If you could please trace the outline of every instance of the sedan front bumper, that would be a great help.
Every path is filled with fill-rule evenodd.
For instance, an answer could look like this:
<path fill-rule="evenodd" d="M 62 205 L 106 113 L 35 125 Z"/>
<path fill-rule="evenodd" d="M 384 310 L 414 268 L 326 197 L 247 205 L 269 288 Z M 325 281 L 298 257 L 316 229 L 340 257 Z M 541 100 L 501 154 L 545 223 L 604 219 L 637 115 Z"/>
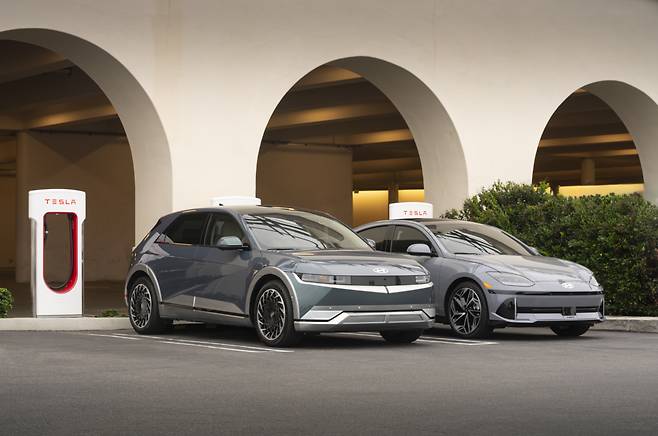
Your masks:
<path fill-rule="evenodd" d="M 594 324 L 605 320 L 604 298 L 601 293 L 591 292 L 575 292 L 570 295 L 566 293 L 560 294 L 548 292 L 529 295 L 517 294 L 513 296 L 509 294 L 502 294 L 489 295 L 490 321 L 511 326 L 538 325 L 547 325 L 577 323 Z"/>

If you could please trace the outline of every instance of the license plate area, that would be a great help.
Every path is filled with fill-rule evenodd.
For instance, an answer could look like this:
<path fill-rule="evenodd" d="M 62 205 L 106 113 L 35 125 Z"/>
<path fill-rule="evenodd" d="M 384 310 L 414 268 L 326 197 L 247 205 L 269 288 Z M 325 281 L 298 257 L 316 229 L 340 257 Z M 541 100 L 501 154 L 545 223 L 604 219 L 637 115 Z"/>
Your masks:
<path fill-rule="evenodd" d="M 563 307 L 562 310 L 562 315 L 565 316 L 576 316 L 576 308 L 575 306 L 572 306 L 568 307 Z"/>

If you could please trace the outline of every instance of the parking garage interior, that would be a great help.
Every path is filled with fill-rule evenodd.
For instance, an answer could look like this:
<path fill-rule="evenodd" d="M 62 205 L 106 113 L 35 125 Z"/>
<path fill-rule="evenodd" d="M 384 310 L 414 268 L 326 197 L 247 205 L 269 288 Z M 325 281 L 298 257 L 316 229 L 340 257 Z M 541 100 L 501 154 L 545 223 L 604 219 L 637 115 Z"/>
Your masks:
<path fill-rule="evenodd" d="M 3 205 L 0 217 L 0 272 L 4 284 L 12 287 L 16 301 L 14 315 L 31 313 L 29 285 L 30 255 L 30 233 L 27 212 L 27 194 L 29 190 L 55 188 L 77 189 L 87 192 L 87 219 L 85 223 L 85 278 L 86 294 L 94 296 L 91 302 L 98 308 L 118 306 L 121 300 L 121 284 L 128 266 L 129 254 L 134 241 L 135 197 L 133 166 L 130 147 L 123 126 L 115 108 L 101 89 L 82 69 L 60 54 L 35 45 L 3 39 L 0 43 L 0 182 L 0 198 Z M 46 250 L 50 270 L 57 272 L 68 271 L 68 256 L 54 255 Z M 58 237 L 53 231 L 58 226 L 52 225 L 48 248 L 53 246 Z M 57 280 L 66 280 L 54 273 Z"/>
<path fill-rule="evenodd" d="M 355 225 L 378 219 L 387 219 L 389 202 L 402 201 L 422 201 L 424 197 L 421 162 L 414 138 L 404 118 L 388 97 L 377 87 L 361 75 L 348 69 L 328 64 L 314 69 L 294 84 L 281 100 L 267 125 L 260 148 L 257 176 L 257 195 L 266 203 L 326 210 L 346 222 Z"/>
<path fill-rule="evenodd" d="M 569 96 L 557 109 L 549 121 L 540 140 L 534 167 L 533 184 L 545 181 L 549 183 L 553 193 L 570 196 L 615 193 L 619 194 L 632 193 L 642 193 L 644 189 L 644 180 L 639 156 L 632 136 L 618 114 L 601 98 L 586 89 L 581 88 Z"/>

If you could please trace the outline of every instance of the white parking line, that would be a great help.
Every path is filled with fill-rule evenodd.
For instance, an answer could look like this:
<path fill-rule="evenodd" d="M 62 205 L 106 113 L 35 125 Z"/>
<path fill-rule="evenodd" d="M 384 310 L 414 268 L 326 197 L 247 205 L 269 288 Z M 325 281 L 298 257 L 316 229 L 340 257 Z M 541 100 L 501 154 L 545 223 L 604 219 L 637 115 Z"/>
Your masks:
<path fill-rule="evenodd" d="M 436 338 L 430 337 L 422 336 L 415 342 L 435 343 L 455 345 L 473 346 L 486 345 L 497 345 L 497 342 L 485 341 L 468 340 L 448 338 Z M 363 336 L 368 337 L 381 338 L 381 336 L 377 334 L 371 333 L 339 333 L 342 335 Z"/>
<path fill-rule="evenodd" d="M 263 353 L 267 351 L 248 350 L 246 349 L 231 348 L 218 346 L 214 346 L 199 344 L 183 342 L 163 340 L 157 341 L 156 342 L 160 343 L 177 345 L 181 345 L 199 347 L 203 348 L 220 350 L 227 351 L 231 351 L 247 353 Z"/>
<path fill-rule="evenodd" d="M 192 339 L 171 338 L 164 336 L 141 336 L 135 339 L 150 339 L 159 342 L 165 341 L 170 342 L 178 342 L 202 345 L 207 345 L 213 347 L 222 347 L 234 349 L 243 349 L 261 352 L 284 353 L 294 353 L 294 350 L 283 350 L 275 348 L 261 347 L 256 347 L 252 345 L 248 345 L 234 344 L 226 342 L 206 341 L 199 341 Z M 131 335 L 123 333 L 116 333 L 116 335 L 127 338 L 135 338 L 135 335 Z"/>
<path fill-rule="evenodd" d="M 143 339 L 153 339 L 170 341 L 177 342 L 183 342 L 197 344 L 216 346 L 233 347 L 242 348 L 259 351 L 267 352 L 290 353 L 295 352 L 292 350 L 288 350 L 254 346 L 229 343 L 218 342 L 214 341 L 203 341 L 170 337 L 154 336 L 144 336 Z M 119 335 L 130 337 L 134 335 L 123 334 L 117 333 Z"/>
<path fill-rule="evenodd" d="M 135 340 L 141 340 L 141 338 L 134 337 L 130 337 L 108 334 L 99 334 L 89 333 L 85 335 L 91 336 L 106 337 L 122 339 Z"/>

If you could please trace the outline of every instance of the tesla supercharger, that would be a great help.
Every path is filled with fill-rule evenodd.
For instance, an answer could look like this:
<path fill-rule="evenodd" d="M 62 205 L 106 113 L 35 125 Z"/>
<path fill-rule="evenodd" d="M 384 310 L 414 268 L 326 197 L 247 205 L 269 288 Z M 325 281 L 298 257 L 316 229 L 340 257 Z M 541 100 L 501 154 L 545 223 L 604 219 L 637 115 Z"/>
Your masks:
<path fill-rule="evenodd" d="M 86 192 L 64 189 L 47 189 L 29 191 L 29 216 L 31 224 L 31 283 L 34 306 L 34 317 L 58 316 L 81 316 L 83 304 L 83 228 L 86 215 Z"/>
<path fill-rule="evenodd" d="M 433 218 L 433 206 L 431 203 L 419 202 L 401 202 L 399 203 L 393 203 L 389 204 L 389 219 L 421 218 Z"/>

